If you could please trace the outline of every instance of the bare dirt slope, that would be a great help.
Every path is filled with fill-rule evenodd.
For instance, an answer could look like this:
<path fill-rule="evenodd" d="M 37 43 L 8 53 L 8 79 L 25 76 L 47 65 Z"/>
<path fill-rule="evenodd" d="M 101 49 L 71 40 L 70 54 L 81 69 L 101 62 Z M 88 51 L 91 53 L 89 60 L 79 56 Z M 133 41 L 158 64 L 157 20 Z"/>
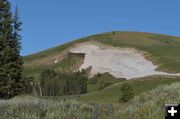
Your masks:
<path fill-rule="evenodd" d="M 71 53 L 84 53 L 85 55 L 84 63 L 81 65 L 80 70 L 82 69 L 86 69 L 92 65 L 91 76 L 93 76 L 98 73 L 103 73 L 107 72 L 114 76 L 118 78 L 124 78 L 129 79 L 147 76 L 150 75 L 180 75 L 180 74 L 170 74 L 165 72 L 157 71 L 156 70 L 157 66 L 155 65 L 150 61 L 146 59 L 145 58 L 142 53 L 142 52 L 137 51 L 136 49 L 130 48 L 118 48 L 108 47 L 102 48 L 102 45 L 101 47 L 96 44 L 86 44 L 84 45 L 80 45 L 75 47 L 70 50 Z"/>

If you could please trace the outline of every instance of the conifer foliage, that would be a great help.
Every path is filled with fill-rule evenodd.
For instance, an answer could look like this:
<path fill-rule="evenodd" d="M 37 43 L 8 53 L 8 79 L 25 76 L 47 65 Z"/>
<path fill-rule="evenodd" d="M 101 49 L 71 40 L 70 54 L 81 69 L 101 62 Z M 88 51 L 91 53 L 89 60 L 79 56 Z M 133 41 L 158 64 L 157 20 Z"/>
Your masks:
<path fill-rule="evenodd" d="M 22 90 L 24 82 L 22 76 L 22 65 L 23 63 L 21 55 L 20 57 L 21 43 L 21 37 L 19 33 L 21 30 L 20 28 L 22 23 L 20 21 L 18 14 L 18 10 L 16 7 L 16 11 L 14 15 L 12 14 L 11 9 L 10 2 L 7 0 L 0 0 L 0 98 L 10 98 L 22 92 Z"/>

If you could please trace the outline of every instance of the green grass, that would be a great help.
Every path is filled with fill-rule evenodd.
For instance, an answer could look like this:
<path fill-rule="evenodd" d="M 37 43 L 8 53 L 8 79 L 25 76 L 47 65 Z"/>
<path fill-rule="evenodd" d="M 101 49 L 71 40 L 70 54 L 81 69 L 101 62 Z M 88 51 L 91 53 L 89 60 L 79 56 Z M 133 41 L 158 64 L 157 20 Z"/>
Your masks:
<path fill-rule="evenodd" d="M 52 68 L 58 71 L 63 70 L 70 70 L 72 71 L 80 67 L 80 66 L 83 62 L 84 58 L 84 55 L 82 54 L 67 54 L 67 56 L 65 56 L 62 60 L 55 64 L 53 63 L 54 64 L 44 65 L 38 65 L 32 66 L 34 65 L 29 66 L 25 66 L 24 68 L 24 72 L 23 72 L 25 76 L 31 77 L 32 76 L 36 78 L 37 79 L 38 79 L 40 75 L 43 70 L 48 68 Z"/>
<path fill-rule="evenodd" d="M 136 96 L 142 93 L 153 89 L 156 88 L 161 85 L 168 85 L 175 82 L 180 82 L 180 77 L 167 77 L 151 76 L 153 77 L 148 77 L 135 80 L 131 80 L 125 81 L 119 83 L 115 83 L 115 84 L 108 87 L 100 91 L 98 91 L 77 96 L 73 96 L 63 97 L 66 99 L 77 99 L 79 101 L 89 103 L 118 103 L 120 94 L 121 94 L 121 88 L 122 84 L 127 82 L 131 84 L 134 92 Z"/>
<path fill-rule="evenodd" d="M 59 63 L 51 65 L 51 68 L 54 68 L 56 70 L 64 70 L 71 71 L 75 70 L 79 68 L 83 62 L 84 58 L 84 55 L 82 54 L 68 54 L 67 57 L 66 57 L 59 62 Z"/>
<path fill-rule="evenodd" d="M 84 42 L 86 40 L 87 42 L 87 39 L 86 38 L 82 38 L 82 39 L 75 40 L 64 44 L 53 48 L 48 49 L 44 51 L 41 51 L 41 52 L 30 55 L 24 57 L 24 62 L 27 63 L 31 63 L 35 60 L 39 60 L 50 57 L 51 56 L 58 54 L 70 47 L 75 44 L 78 43 Z"/>
<path fill-rule="evenodd" d="M 118 79 L 114 77 L 108 73 L 102 73 L 104 74 L 99 74 L 89 79 L 88 86 L 88 93 L 101 90 L 107 87 L 108 86 L 112 85 L 116 83 L 124 81 L 124 79 L 119 79 L 121 78 Z M 97 83 L 93 84 L 89 83 L 92 81 L 90 80 L 97 80 Z"/>

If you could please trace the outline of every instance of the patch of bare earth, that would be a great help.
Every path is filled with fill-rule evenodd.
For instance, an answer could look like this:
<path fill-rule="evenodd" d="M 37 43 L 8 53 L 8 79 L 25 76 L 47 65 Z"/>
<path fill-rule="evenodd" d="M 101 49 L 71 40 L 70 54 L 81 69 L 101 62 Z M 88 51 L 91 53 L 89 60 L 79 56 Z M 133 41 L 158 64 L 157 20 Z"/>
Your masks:
<path fill-rule="evenodd" d="M 133 48 L 115 48 L 107 46 L 104 46 L 97 43 L 81 43 L 83 44 L 78 44 L 76 45 L 72 48 L 70 50 L 71 53 L 81 53 L 85 54 L 85 57 L 84 62 L 79 69 L 86 69 L 91 66 L 92 68 L 90 74 L 92 76 L 93 76 L 98 73 L 103 73 L 107 72 L 117 78 L 124 78 L 129 79 L 147 76 L 152 75 L 175 75 L 180 76 L 180 72 L 179 74 L 172 74 L 164 72 L 159 71 L 155 71 L 158 67 L 144 57 L 144 53 L 137 50 Z"/>

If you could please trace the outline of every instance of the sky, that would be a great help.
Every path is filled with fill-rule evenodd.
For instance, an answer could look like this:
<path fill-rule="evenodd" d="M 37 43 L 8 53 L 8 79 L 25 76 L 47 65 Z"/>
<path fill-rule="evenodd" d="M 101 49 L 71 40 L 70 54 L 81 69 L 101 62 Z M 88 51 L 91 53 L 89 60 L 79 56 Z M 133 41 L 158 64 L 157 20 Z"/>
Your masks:
<path fill-rule="evenodd" d="M 9 0 L 12 4 L 12 10 L 14 11 L 16 4 L 19 8 L 21 20 L 23 22 L 21 35 L 22 35 L 22 49 L 21 53 L 23 56 L 32 54 L 52 47 L 57 46 L 70 41 L 87 36 L 100 33 L 112 31 L 137 31 L 159 33 L 180 36 L 180 6 L 180 0 Z"/>

